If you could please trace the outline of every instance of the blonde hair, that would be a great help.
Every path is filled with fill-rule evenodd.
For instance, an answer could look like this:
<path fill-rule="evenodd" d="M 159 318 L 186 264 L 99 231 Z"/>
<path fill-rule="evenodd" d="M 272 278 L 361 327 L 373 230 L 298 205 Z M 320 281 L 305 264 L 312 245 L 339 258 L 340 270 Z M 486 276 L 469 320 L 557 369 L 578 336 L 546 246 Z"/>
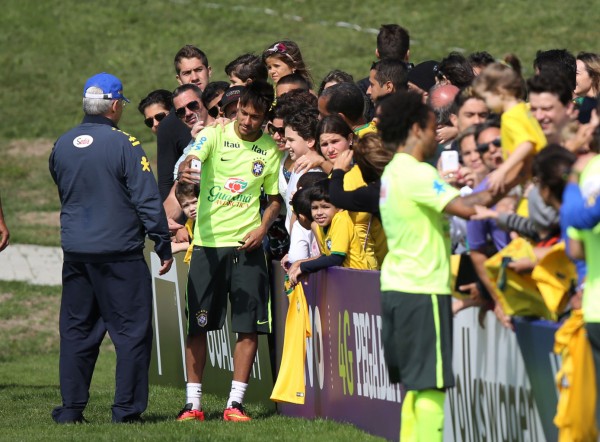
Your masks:
<path fill-rule="evenodd" d="M 486 92 L 498 93 L 505 92 L 518 99 L 524 98 L 525 88 L 523 78 L 511 67 L 503 63 L 492 63 L 485 68 L 477 78 L 473 81 L 473 89 L 477 95 L 482 96 Z"/>

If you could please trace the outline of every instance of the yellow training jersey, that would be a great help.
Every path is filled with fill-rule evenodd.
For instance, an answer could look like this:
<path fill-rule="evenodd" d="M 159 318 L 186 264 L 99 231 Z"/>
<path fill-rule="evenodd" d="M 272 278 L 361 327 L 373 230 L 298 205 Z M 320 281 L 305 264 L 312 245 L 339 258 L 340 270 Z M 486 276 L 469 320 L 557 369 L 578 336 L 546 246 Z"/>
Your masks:
<path fill-rule="evenodd" d="M 369 266 L 366 256 L 363 243 L 361 243 L 356 233 L 354 224 L 348 212 L 344 210 L 340 210 L 334 216 L 330 225 L 326 228 L 318 227 L 316 234 L 318 244 L 322 253 L 328 256 L 334 254 L 345 256 L 343 267 L 365 270 L 369 270 L 374 269 Z"/>
<path fill-rule="evenodd" d="M 294 288 L 288 290 L 289 305 L 286 319 L 282 359 L 276 382 L 270 399 L 277 402 L 286 402 L 298 404 L 305 404 L 305 376 L 306 338 L 311 337 L 310 324 L 307 305 L 302 283 L 298 283 Z"/>

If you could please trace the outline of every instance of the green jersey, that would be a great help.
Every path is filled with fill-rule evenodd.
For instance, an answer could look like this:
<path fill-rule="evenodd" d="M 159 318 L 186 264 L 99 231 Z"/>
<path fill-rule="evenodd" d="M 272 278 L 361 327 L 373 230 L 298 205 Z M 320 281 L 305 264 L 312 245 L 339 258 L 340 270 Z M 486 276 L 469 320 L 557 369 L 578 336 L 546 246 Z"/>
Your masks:
<path fill-rule="evenodd" d="M 568 230 L 568 236 L 572 238 L 583 242 L 584 246 L 587 272 L 582 302 L 583 313 L 585 322 L 600 323 L 600 223 L 590 230 L 577 230 L 571 227 Z M 590 161 L 581 174 L 579 185 L 582 193 L 582 197 L 587 201 L 587 205 L 591 206 L 595 205 L 597 199 L 600 195 L 600 156 L 597 156 Z"/>
<path fill-rule="evenodd" d="M 412 156 L 404 153 L 397 153 L 385 169 L 382 178 L 380 200 L 380 210 L 389 250 L 383 262 L 381 273 L 381 291 L 399 291 L 411 293 L 436 294 L 450 294 L 450 243 L 449 224 L 443 212 L 446 205 L 459 195 L 459 191 L 450 186 L 441 179 L 436 169 L 426 163 L 420 162 Z"/>
<path fill-rule="evenodd" d="M 256 142 L 242 141 L 235 132 L 235 122 L 222 127 L 206 128 L 199 133 L 190 152 L 202 162 L 200 190 L 198 201 L 197 218 L 194 231 L 193 245 L 212 247 L 239 247 L 246 234 L 260 226 L 259 199 L 262 187 L 267 195 L 277 195 L 280 154 L 275 143 L 268 134 L 263 134 Z"/>

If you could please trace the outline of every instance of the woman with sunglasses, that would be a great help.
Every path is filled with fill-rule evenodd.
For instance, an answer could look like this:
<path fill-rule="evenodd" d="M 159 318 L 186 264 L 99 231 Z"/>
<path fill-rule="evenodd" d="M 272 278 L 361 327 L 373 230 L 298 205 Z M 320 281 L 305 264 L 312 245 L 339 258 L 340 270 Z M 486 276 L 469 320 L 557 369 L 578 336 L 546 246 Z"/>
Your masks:
<path fill-rule="evenodd" d="M 172 93 L 169 91 L 161 89 L 151 92 L 139 102 L 138 109 L 145 119 L 144 120 L 145 125 L 152 130 L 152 132 L 156 135 L 160 123 L 169 113 L 172 106 Z"/>
<path fill-rule="evenodd" d="M 272 45 L 263 52 L 262 58 L 267 68 L 269 76 L 276 85 L 281 77 L 294 73 L 297 73 L 306 79 L 312 89 L 313 82 L 311 76 L 304 62 L 298 45 L 292 41 L 286 40 L 277 42 Z"/>

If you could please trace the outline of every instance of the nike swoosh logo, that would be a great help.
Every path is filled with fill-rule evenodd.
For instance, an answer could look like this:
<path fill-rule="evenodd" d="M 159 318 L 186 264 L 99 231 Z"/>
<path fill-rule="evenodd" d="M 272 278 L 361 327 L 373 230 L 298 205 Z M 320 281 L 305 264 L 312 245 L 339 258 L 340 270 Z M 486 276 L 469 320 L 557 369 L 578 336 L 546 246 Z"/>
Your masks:
<path fill-rule="evenodd" d="M 232 159 L 228 158 L 221 157 L 221 161 L 229 161 Z"/>
<path fill-rule="evenodd" d="M 269 321 L 267 320 L 265 321 L 257 321 L 257 325 L 263 325 L 269 323 Z"/>

